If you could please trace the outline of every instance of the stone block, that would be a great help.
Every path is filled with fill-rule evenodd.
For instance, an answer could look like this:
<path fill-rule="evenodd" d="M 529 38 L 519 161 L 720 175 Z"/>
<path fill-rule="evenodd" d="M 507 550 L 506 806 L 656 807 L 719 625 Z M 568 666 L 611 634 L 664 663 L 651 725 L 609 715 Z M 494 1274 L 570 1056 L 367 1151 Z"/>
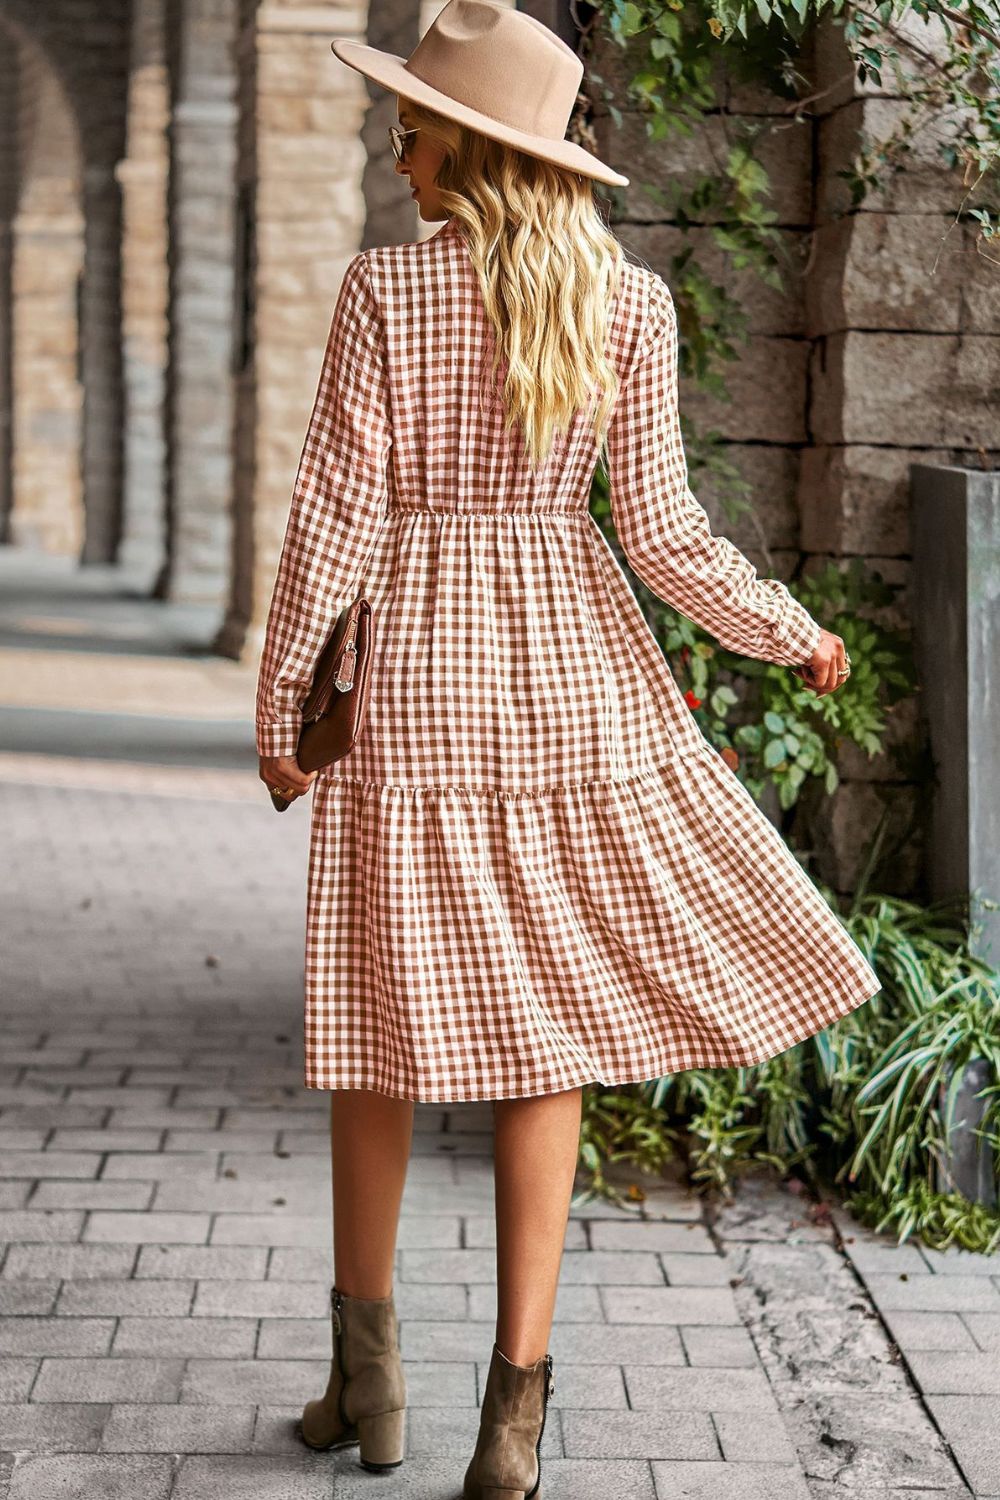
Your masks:
<path fill-rule="evenodd" d="M 972 258 L 960 226 L 951 229 L 954 217 L 865 212 L 827 222 L 816 230 L 813 257 L 806 278 L 806 331 L 814 337 L 852 329 L 955 333 L 968 326 L 964 316 L 963 291 Z"/>
<path fill-rule="evenodd" d="M 751 336 L 745 345 L 739 345 L 737 358 L 726 367 L 725 381 L 730 400 L 725 401 L 695 389 L 690 382 L 682 381 L 679 397 L 680 411 L 702 431 L 711 429 L 727 440 L 781 444 L 806 442 L 806 376 L 809 360 L 809 344 L 803 340 Z"/>
<path fill-rule="evenodd" d="M 828 14 L 818 21 L 814 34 L 812 84 L 817 93 L 811 102 L 811 110 L 820 117 L 832 113 L 853 100 L 897 95 L 898 86 L 891 63 L 883 69 L 881 83 L 876 83 L 869 75 L 863 82 L 858 79 L 856 65 L 845 42 L 843 17 Z M 947 57 L 947 30 L 939 17 L 932 15 L 928 17 L 909 11 L 893 17 L 892 26 L 896 37 L 909 38 L 923 52 L 941 63 Z M 892 36 L 882 31 L 881 41 L 896 45 Z"/>
<path fill-rule="evenodd" d="M 682 1324 L 740 1325 L 740 1318 L 730 1288 L 702 1287 L 652 1287 L 605 1285 L 600 1290 L 610 1323 L 637 1322 Z"/>
<path fill-rule="evenodd" d="M 181 1405 L 131 1404 L 119 1403 L 112 1406 L 101 1440 L 101 1450 L 111 1453 L 244 1453 L 250 1449 L 254 1420 L 253 1408 L 228 1407 L 217 1409 Z"/>
<path fill-rule="evenodd" d="M 0 1406 L 0 1450 L 25 1452 L 37 1455 L 65 1452 L 78 1454 L 98 1450 L 108 1411 L 107 1407 L 99 1404 L 69 1402 L 63 1405 L 26 1403 L 22 1404 L 6 1403 Z"/>
<path fill-rule="evenodd" d="M 730 517 L 723 502 L 720 482 L 710 473 L 697 473 L 692 480 L 694 492 L 709 516 L 713 531 L 724 534 L 760 566 L 767 566 L 761 550 L 764 544 L 772 555 L 771 565 L 780 573 L 776 550 L 785 549 L 797 553 L 799 545 L 799 517 L 796 496 L 798 485 L 800 449 L 775 445 L 730 442 L 724 448 L 725 459 L 736 467 L 742 479 L 749 487 L 748 508 Z"/>
<path fill-rule="evenodd" d="M 798 482 L 798 508 L 801 515 L 801 545 L 804 550 L 848 556 L 908 556 L 910 552 L 910 463 L 924 461 L 947 461 L 948 449 L 935 450 L 932 458 L 925 449 L 852 443 L 846 446 L 826 444 L 802 450 Z"/>
<path fill-rule="evenodd" d="M 984 400 L 983 378 L 994 381 L 995 339 L 909 333 L 851 331 L 819 340 L 812 349 L 810 424 L 814 438 L 821 444 L 884 444 L 936 447 L 995 441 L 995 426 L 989 418 L 989 402 Z"/>
<path fill-rule="evenodd" d="M 716 245 L 712 228 L 698 227 L 685 232 L 669 224 L 652 223 L 617 225 L 616 233 L 631 256 L 657 272 L 675 292 L 670 260 L 684 250 L 693 251 L 692 257 L 699 270 L 723 287 L 738 303 L 746 319 L 747 333 L 774 336 L 801 336 L 806 332 L 801 278 L 808 262 L 809 236 L 803 231 L 788 229 L 779 232 L 783 285 L 780 289 L 770 286 L 751 268 L 733 269 L 730 257 Z"/>
<path fill-rule="evenodd" d="M 895 1311 L 884 1315 L 893 1339 L 909 1358 L 911 1352 L 936 1350 L 966 1352 L 976 1352 L 977 1345 L 961 1316 L 956 1313 L 907 1312 Z"/>
<path fill-rule="evenodd" d="M 985 1352 L 970 1353 L 957 1351 L 928 1350 L 918 1351 L 907 1351 L 907 1359 L 910 1369 L 923 1392 L 930 1395 L 1000 1396 L 1000 1354 Z"/>
<path fill-rule="evenodd" d="M 884 808 L 890 809 L 883 851 L 893 850 L 892 858 L 881 857 L 876 878 L 878 887 L 890 894 L 911 893 L 920 874 L 922 825 L 920 821 L 922 803 L 920 790 L 911 784 L 842 782 L 831 796 L 809 785 L 803 792 L 797 810 L 797 846 L 809 855 L 817 876 L 838 891 L 851 891 Z"/>
<path fill-rule="evenodd" d="M 947 167 L 942 151 L 959 143 L 963 128 L 951 112 L 941 113 L 912 137 L 902 171 L 886 173 L 883 187 L 869 191 L 862 206 L 863 211 L 921 215 L 955 213 L 966 194 L 960 169 Z M 818 141 L 817 221 L 822 221 L 851 210 L 849 185 L 836 174 L 850 165 L 861 146 L 862 134 L 876 147 L 891 139 L 911 107 L 906 100 L 878 96 L 852 100 L 819 122 Z"/>
<path fill-rule="evenodd" d="M 676 1370 L 626 1364 L 625 1373 L 631 1406 L 635 1409 L 654 1407 L 660 1410 L 685 1411 L 776 1413 L 777 1407 L 772 1389 L 761 1369 L 723 1369 L 706 1367 Z"/>
<path fill-rule="evenodd" d="M 102 1500 L 165 1500 L 172 1494 L 173 1464 L 171 1455 L 116 1455 L 67 1453 L 55 1455 L 27 1455 L 18 1462 L 10 1481 L 9 1500 L 63 1500 L 70 1496 L 87 1496 Z"/>
<path fill-rule="evenodd" d="M 780 1415 L 761 1412 L 749 1413 L 726 1411 L 714 1414 L 713 1418 L 724 1458 L 727 1463 L 759 1463 L 792 1464 L 796 1463 L 796 1453 Z"/>
<path fill-rule="evenodd" d="M 682 193 L 691 191 L 704 176 L 715 177 L 730 148 L 727 136 L 740 116 L 708 115 L 695 125 L 691 136 L 673 135 L 668 143 L 649 139 L 644 117 L 632 110 L 624 112 L 620 128 L 607 116 L 598 116 L 593 123 L 598 153 L 613 164 L 619 164 L 630 178 L 630 186 L 619 190 L 624 198 L 624 217 L 636 223 L 670 219 L 672 197 L 668 193 L 663 200 L 645 190 L 644 184 L 656 184 L 662 195 L 665 180 Z M 812 130 L 808 124 L 790 124 L 787 114 L 770 120 L 765 117 L 746 117 L 762 131 L 755 145 L 755 154 L 771 181 L 766 206 L 775 213 L 777 227 L 807 227 L 811 216 Z M 706 210 L 706 218 L 714 217 L 711 210 Z"/>
<path fill-rule="evenodd" d="M 704 1366 L 733 1369 L 753 1369 L 758 1367 L 758 1355 L 750 1335 L 744 1327 L 731 1327 L 682 1324 L 679 1329 L 688 1361 L 693 1366 Z"/>
<path fill-rule="evenodd" d="M 798 1464 L 697 1463 L 654 1461 L 652 1467 L 658 1495 L 668 1500 L 810 1500 L 810 1491 Z"/>
<path fill-rule="evenodd" d="M 570 1458 L 608 1459 L 612 1458 L 645 1460 L 664 1459 L 695 1461 L 716 1460 L 719 1456 L 719 1446 L 708 1414 L 701 1412 L 616 1412 L 611 1422 L 603 1412 L 567 1411 L 562 1413 L 565 1455 Z"/>

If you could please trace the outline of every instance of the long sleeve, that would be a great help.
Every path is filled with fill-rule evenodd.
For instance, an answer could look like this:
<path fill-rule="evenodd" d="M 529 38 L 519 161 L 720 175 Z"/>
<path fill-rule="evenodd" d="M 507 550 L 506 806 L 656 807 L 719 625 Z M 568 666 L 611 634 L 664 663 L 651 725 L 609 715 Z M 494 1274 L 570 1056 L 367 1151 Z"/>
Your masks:
<path fill-rule="evenodd" d="M 315 401 L 299 464 L 267 620 L 258 673 L 256 701 L 256 740 L 259 755 L 294 755 L 301 725 L 300 706 L 309 690 L 313 669 L 338 613 L 353 597 L 386 516 L 388 493 L 388 463 L 392 437 L 382 318 L 372 287 L 365 252 L 359 252 L 349 263 L 343 277 L 330 328 Z"/>
<path fill-rule="evenodd" d="M 809 661 L 822 629 L 779 580 L 759 577 L 751 562 L 727 539 L 712 533 L 707 514 L 689 489 L 677 407 L 677 325 L 673 300 L 665 282 L 654 275 L 650 285 L 649 334 L 623 384 L 608 428 L 607 455 L 612 517 L 620 544 L 634 572 L 658 597 L 710 632 L 725 649 L 778 664 L 797 665 Z"/>

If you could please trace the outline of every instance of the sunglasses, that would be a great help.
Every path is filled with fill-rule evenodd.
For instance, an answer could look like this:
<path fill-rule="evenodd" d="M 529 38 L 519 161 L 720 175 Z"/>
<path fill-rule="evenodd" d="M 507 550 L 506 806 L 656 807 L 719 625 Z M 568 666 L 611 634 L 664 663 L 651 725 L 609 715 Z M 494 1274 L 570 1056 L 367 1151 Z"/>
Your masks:
<path fill-rule="evenodd" d="M 417 132 L 419 127 L 403 130 L 396 126 L 389 126 L 389 134 L 394 154 L 397 162 L 402 162 L 407 151 L 405 137 Z"/>

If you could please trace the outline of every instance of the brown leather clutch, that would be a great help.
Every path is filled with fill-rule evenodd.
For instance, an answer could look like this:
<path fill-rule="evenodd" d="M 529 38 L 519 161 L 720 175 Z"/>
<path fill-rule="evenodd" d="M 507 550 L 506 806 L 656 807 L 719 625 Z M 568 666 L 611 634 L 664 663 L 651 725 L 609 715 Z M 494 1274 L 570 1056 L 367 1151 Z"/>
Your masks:
<path fill-rule="evenodd" d="M 361 594 L 340 612 L 316 663 L 310 689 L 301 706 L 302 721 L 296 753 L 297 764 L 305 773 L 320 769 L 342 758 L 352 750 L 364 727 L 370 692 L 371 655 L 374 638 L 374 617 L 370 601 Z M 295 798 L 287 799 L 272 791 L 272 803 L 279 812 L 285 810 Z"/>

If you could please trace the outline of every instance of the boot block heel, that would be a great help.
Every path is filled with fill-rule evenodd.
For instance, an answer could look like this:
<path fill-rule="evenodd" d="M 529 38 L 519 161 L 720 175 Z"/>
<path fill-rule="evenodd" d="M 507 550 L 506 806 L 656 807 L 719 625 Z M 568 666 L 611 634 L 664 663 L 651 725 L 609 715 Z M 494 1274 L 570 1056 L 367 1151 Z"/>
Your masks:
<path fill-rule="evenodd" d="M 523 1500 L 524 1491 L 507 1488 L 484 1487 L 481 1491 L 482 1500 Z M 540 1500 L 541 1490 L 539 1488 L 532 1492 L 533 1500 Z"/>
<path fill-rule="evenodd" d="M 360 1462 L 365 1468 L 377 1471 L 396 1467 L 403 1461 L 405 1441 L 405 1408 L 367 1417 L 358 1418 L 357 1425 L 360 1443 Z"/>

